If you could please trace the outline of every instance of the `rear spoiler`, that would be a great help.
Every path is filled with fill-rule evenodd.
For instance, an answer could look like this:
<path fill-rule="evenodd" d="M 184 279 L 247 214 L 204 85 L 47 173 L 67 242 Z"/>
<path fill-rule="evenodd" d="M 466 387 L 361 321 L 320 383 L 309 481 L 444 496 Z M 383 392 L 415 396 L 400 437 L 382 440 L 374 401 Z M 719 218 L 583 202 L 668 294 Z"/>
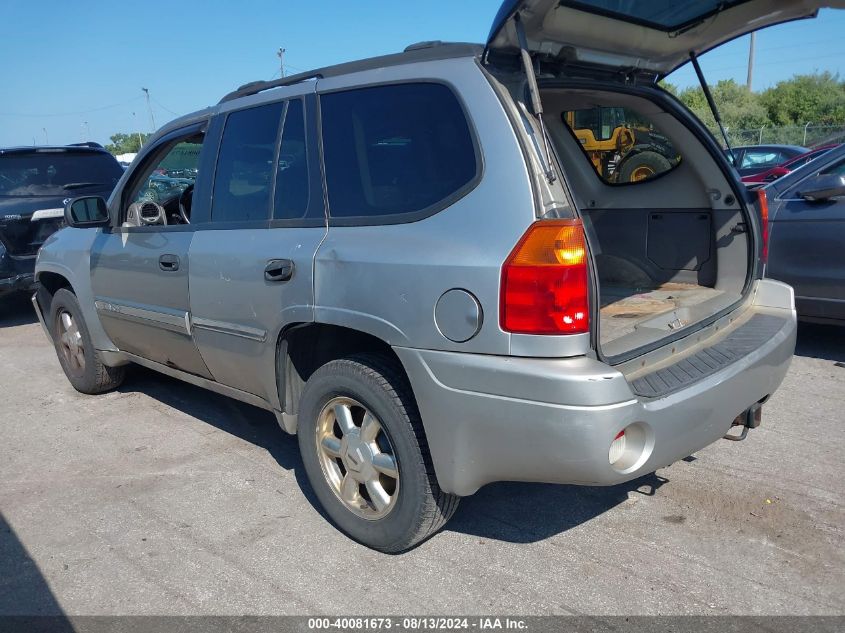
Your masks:
<path fill-rule="evenodd" d="M 94 149 L 105 149 L 102 145 L 98 143 L 89 141 L 89 142 L 74 143 L 67 145 L 73 147 L 86 147 Z"/>

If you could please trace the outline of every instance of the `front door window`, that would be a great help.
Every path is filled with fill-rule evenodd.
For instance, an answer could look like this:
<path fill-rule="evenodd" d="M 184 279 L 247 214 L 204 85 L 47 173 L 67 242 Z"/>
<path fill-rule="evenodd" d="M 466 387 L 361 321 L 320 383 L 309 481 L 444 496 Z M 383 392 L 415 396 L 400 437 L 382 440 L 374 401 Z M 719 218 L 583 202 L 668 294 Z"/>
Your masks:
<path fill-rule="evenodd" d="M 190 223 L 191 207 L 194 186 L 199 172 L 200 156 L 204 135 L 200 132 L 167 143 L 155 153 L 146 166 L 142 167 L 127 189 L 128 195 L 123 199 L 128 202 L 122 212 L 122 222 L 124 226 L 139 226 L 185 224 Z"/>

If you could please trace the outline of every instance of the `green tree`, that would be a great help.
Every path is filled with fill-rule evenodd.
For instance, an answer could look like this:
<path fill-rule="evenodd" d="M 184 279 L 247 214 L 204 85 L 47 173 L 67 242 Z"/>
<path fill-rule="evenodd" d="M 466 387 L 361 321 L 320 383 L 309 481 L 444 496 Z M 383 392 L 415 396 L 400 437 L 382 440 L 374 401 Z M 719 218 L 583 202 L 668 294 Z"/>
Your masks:
<path fill-rule="evenodd" d="M 773 125 L 803 125 L 809 122 L 818 125 L 842 125 L 845 121 L 845 81 L 840 81 L 839 76 L 826 72 L 793 76 L 790 80 L 783 81 L 761 93 L 761 102 L 767 110 L 768 116 Z"/>
<path fill-rule="evenodd" d="M 730 129 L 755 129 L 770 124 L 767 108 L 762 104 L 760 94 L 749 91 L 746 87 L 731 79 L 719 81 L 716 85 L 711 87 L 711 93 L 719 111 L 724 125 Z M 710 129 L 715 129 L 715 120 L 710 110 L 703 92 L 700 87 L 686 89 L 680 93 L 679 97 Z"/>
<path fill-rule="evenodd" d="M 105 149 L 114 155 L 118 155 L 126 153 L 135 153 L 139 151 L 142 144 L 145 143 L 149 136 L 149 134 L 134 132 L 136 133 L 116 133 L 110 137 L 111 143 L 106 145 Z"/>
<path fill-rule="evenodd" d="M 679 92 L 678 88 L 674 83 L 669 82 L 664 79 L 658 82 L 659 86 L 674 96 L 678 96 Z"/>

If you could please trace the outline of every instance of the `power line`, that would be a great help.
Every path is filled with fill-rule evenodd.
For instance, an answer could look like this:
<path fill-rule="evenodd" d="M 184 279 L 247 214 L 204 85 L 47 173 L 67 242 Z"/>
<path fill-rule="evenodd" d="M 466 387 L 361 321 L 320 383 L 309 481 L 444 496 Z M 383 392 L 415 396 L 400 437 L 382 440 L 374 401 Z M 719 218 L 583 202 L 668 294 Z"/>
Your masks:
<path fill-rule="evenodd" d="M 772 61 L 754 64 L 757 66 L 784 65 L 797 62 L 810 61 L 834 57 L 841 57 L 841 54 L 837 53 L 832 54 L 784 60 Z M 746 68 L 746 65 L 737 65 L 733 66 L 712 68 L 706 68 L 707 72 L 714 72 L 728 70 L 733 70 Z"/>
<path fill-rule="evenodd" d="M 157 104 L 160 108 L 169 113 L 174 115 L 175 116 L 180 116 L 180 113 L 175 112 L 164 106 L 155 98 L 151 97 L 152 101 Z"/>
<path fill-rule="evenodd" d="M 124 106 L 132 103 L 142 98 L 139 96 L 121 103 L 98 107 L 93 109 L 71 112 L 34 114 L 30 113 L 0 112 L 0 116 L 15 116 L 36 118 L 49 117 L 74 116 L 86 114 Z"/>

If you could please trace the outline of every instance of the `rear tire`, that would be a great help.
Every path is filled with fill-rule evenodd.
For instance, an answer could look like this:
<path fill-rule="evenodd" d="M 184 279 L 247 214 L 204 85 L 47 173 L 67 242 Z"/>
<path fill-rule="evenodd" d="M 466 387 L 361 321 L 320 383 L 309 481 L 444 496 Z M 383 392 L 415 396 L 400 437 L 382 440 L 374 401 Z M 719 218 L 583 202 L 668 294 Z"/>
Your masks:
<path fill-rule="evenodd" d="M 620 169 L 618 182 L 623 183 L 636 182 L 649 179 L 671 170 L 672 166 L 669 160 L 657 152 L 651 151 L 642 151 L 624 160 Z"/>
<path fill-rule="evenodd" d="M 325 364 L 310 377 L 304 388 L 299 414 L 298 440 L 306 474 L 322 507 L 339 529 L 358 542 L 382 552 L 397 553 L 410 549 L 439 530 L 455 512 L 460 497 L 441 491 L 437 482 L 418 411 L 404 373 L 389 359 L 372 355 L 356 355 Z"/>
<path fill-rule="evenodd" d="M 70 290 L 62 288 L 57 291 L 53 297 L 50 308 L 49 325 L 60 364 L 72 386 L 79 392 L 92 395 L 112 390 L 122 384 L 125 374 L 125 367 L 111 367 L 104 364 L 99 353 L 94 347 L 77 298 Z"/>

